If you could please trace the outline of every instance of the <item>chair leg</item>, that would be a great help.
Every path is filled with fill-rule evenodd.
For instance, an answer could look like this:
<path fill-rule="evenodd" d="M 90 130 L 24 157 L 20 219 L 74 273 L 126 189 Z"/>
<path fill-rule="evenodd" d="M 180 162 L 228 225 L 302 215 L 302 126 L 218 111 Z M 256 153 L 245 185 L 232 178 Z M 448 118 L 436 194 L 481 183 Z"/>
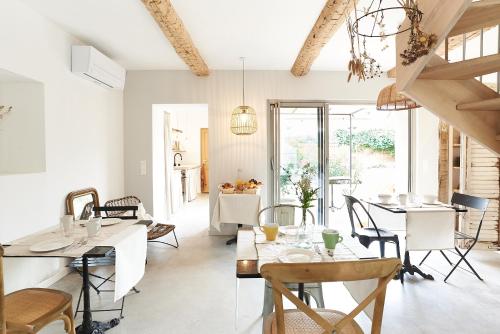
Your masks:
<path fill-rule="evenodd" d="M 324 302 L 323 292 L 322 290 L 322 286 L 319 282 L 318 287 L 311 288 L 306 290 L 307 293 L 306 296 L 309 295 L 314 299 L 316 304 L 317 308 L 323 308 L 325 307 Z"/>
<path fill-rule="evenodd" d="M 266 282 L 265 285 L 264 298 L 262 315 L 264 319 L 265 318 L 270 314 L 273 312 L 274 305 L 272 288 Z"/>
<path fill-rule="evenodd" d="M 479 280 L 483 281 L 483 280 L 474 269 L 470 264 L 465 258 L 472 248 L 472 247 L 467 250 L 464 254 L 461 253 L 457 247 L 455 247 L 455 249 L 457 253 L 460 257 L 460 259 L 452 269 L 449 274 L 448 274 L 444 280 L 445 283 L 447 280 L 459 265 L 462 262 L 460 261 L 464 261 L 469 267 L 475 275 Z"/>
<path fill-rule="evenodd" d="M 431 249 L 424 257 L 419 264 L 419 266 L 421 266 L 431 253 L 432 251 Z"/>
<path fill-rule="evenodd" d="M 400 259 L 401 259 L 400 248 L 399 239 L 396 237 L 394 240 L 396 248 L 397 257 Z"/>
<path fill-rule="evenodd" d="M 381 258 L 385 258 L 385 242 L 383 241 L 379 241 L 380 248 Z"/>
<path fill-rule="evenodd" d="M 78 310 L 79 312 L 79 307 L 80 305 L 83 292 L 83 288 L 82 286 L 79 297 L 77 304 L 77 306 L 74 314 L 74 318 L 78 317 L 77 316 Z"/>
<path fill-rule="evenodd" d="M 64 312 L 65 318 L 67 318 L 67 320 L 64 320 L 66 333 L 72 334 L 76 334 L 75 329 L 75 325 L 73 316 L 73 312 L 71 302 Z"/>
<path fill-rule="evenodd" d="M 453 266 L 453 264 L 450 260 L 446 255 L 443 250 L 440 250 L 440 252 L 442 255 L 451 266 Z"/>
<path fill-rule="evenodd" d="M 311 299 L 311 295 L 309 291 L 305 291 L 304 298 L 304 303 L 305 301 L 306 305 L 311 306 L 310 301 Z"/>

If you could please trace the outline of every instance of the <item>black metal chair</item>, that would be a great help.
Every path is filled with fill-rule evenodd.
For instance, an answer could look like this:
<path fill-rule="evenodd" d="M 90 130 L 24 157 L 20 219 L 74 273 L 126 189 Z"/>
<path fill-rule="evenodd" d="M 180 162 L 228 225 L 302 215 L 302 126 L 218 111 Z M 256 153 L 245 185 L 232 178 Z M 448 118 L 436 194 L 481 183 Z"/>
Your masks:
<path fill-rule="evenodd" d="M 351 236 L 353 237 L 357 237 L 360 243 L 367 248 L 368 248 L 372 242 L 379 241 L 381 257 L 385 257 L 385 243 L 388 242 L 394 243 L 396 246 L 397 257 L 400 258 L 400 248 L 398 235 L 386 229 L 378 227 L 370 214 L 363 204 L 359 200 L 352 196 L 348 195 L 344 195 L 352 229 Z M 364 226 L 357 211 L 356 212 L 355 206 L 359 206 L 361 208 L 368 218 L 369 222 L 373 227 Z M 360 230 L 356 230 L 356 226 L 355 218 L 360 226 Z"/>
<path fill-rule="evenodd" d="M 465 243 L 469 242 L 469 246 L 467 246 L 467 250 L 463 254 L 456 245 L 455 250 L 460 259 L 454 266 L 444 280 L 445 282 L 456 269 L 463 260 L 479 280 L 483 280 L 467 260 L 466 257 L 478 241 L 487 207 L 489 203 L 488 199 L 478 197 L 455 192 L 452 196 L 451 203 L 454 206 L 465 207 L 469 209 L 474 209 L 482 212 L 481 218 L 478 225 L 478 228 L 474 236 L 466 234 L 460 231 L 455 231 L 455 241 L 464 241 Z M 429 251 L 419 264 L 422 265 L 432 251 Z M 440 251 L 449 264 L 453 265 L 452 263 L 443 251 Z"/>

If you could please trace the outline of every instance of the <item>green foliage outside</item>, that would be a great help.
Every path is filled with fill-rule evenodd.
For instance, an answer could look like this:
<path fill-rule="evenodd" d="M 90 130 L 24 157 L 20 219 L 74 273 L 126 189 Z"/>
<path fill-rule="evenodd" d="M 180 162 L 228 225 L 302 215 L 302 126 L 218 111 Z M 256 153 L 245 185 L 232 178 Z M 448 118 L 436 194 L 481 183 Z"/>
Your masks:
<path fill-rule="evenodd" d="M 394 131 L 391 131 L 379 129 L 371 129 L 352 133 L 352 139 L 354 148 L 357 149 L 363 148 L 377 152 L 388 154 L 394 158 L 395 152 Z M 342 129 L 337 129 L 335 135 L 336 138 L 339 145 L 350 145 L 350 140 L 349 131 Z"/>

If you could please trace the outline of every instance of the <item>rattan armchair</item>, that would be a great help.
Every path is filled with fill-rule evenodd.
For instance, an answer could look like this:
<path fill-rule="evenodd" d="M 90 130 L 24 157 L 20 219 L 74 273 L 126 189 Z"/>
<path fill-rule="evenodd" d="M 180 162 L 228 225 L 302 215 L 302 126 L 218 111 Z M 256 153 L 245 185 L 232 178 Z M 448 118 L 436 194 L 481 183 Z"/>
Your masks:
<path fill-rule="evenodd" d="M 171 246 L 178 249 L 179 245 L 178 240 L 175 233 L 175 225 L 166 224 L 158 223 L 153 228 L 149 230 L 147 236 L 148 242 L 155 242 L 160 243 Z M 106 208 L 105 213 L 107 217 L 120 217 L 127 212 L 122 210 L 110 211 L 109 208 L 117 207 L 138 206 L 141 202 L 139 198 L 135 196 L 128 196 L 124 197 L 107 201 L 104 205 L 104 208 Z M 172 232 L 175 240 L 175 245 L 164 241 L 158 240 L 160 238 L 166 236 Z M 135 217 L 135 212 L 133 214 Z"/>
<path fill-rule="evenodd" d="M 75 334 L 74 318 L 72 312 L 72 295 L 58 290 L 35 288 L 25 289 L 4 295 L 3 270 L 3 258 L 4 250 L 0 244 L 0 334 L 6 334 L 37 333 L 45 326 L 57 320 L 63 320 L 66 333 Z"/>

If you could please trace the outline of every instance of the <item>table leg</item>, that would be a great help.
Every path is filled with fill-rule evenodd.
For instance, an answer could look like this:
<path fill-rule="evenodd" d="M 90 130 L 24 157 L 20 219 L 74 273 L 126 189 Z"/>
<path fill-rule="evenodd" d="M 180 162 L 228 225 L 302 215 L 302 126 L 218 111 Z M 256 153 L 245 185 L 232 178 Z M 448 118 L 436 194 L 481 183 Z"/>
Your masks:
<path fill-rule="evenodd" d="M 107 322 L 98 322 L 92 320 L 92 314 L 90 306 L 90 285 L 88 265 L 88 259 L 85 255 L 82 259 L 83 271 L 83 294 L 84 302 L 83 321 L 81 325 L 76 328 L 76 334 L 101 334 L 105 332 L 105 331 L 118 325 L 121 319 L 115 318 Z"/>
<path fill-rule="evenodd" d="M 411 264 L 410 256 L 409 251 L 405 251 L 405 255 L 402 270 L 400 274 L 402 276 L 406 273 L 413 275 L 417 274 L 421 276 L 422 278 L 430 280 L 434 280 L 433 276 L 429 274 L 427 274 L 423 272 L 416 266 Z M 403 282 L 403 277 L 401 277 L 401 281 Z"/>
<path fill-rule="evenodd" d="M 298 298 L 302 301 L 304 301 L 304 283 L 299 283 L 298 286 Z"/>

